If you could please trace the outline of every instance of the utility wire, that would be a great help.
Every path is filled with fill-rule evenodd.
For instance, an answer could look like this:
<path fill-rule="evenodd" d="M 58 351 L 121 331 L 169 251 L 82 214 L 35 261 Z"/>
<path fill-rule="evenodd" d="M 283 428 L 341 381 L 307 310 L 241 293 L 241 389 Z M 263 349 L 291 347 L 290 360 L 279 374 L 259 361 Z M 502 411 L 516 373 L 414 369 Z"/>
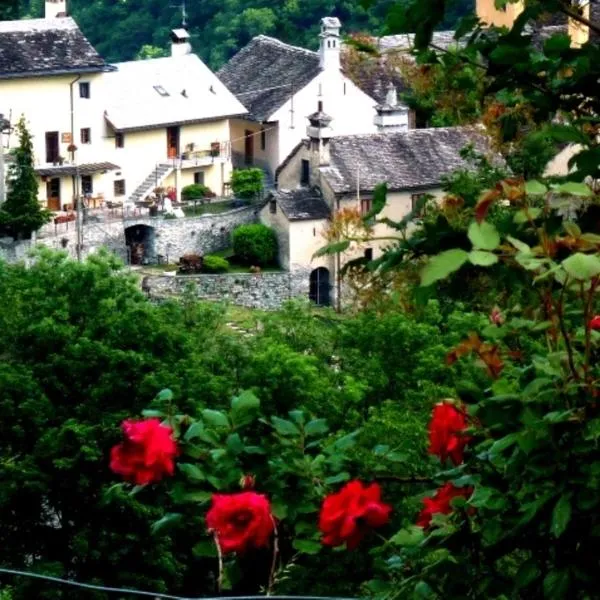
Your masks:
<path fill-rule="evenodd" d="M 2 568 L 0 566 L 0 573 L 44 580 L 80 588 L 102 591 L 151 597 L 157 600 L 163 599 L 168 600 L 241 600 L 241 597 L 226 597 L 220 596 L 216 598 L 207 597 L 201 598 L 184 597 L 155 592 L 144 591 L 133 589 L 108 587 L 99 585 L 88 584 L 66 579 L 31 572 Z M 269 600 L 353 600 L 346 598 L 332 598 L 316 596 L 269 596 Z M 266 596 L 244 596 L 242 600 L 265 600 Z"/>

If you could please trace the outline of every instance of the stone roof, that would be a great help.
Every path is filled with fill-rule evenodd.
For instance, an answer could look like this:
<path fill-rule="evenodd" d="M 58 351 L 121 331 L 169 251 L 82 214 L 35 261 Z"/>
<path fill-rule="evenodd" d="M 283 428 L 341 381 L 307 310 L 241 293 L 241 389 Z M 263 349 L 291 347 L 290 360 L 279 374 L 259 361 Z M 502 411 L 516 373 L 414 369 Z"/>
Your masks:
<path fill-rule="evenodd" d="M 481 132 L 472 128 L 432 128 L 430 129 L 416 129 L 400 132 L 356 135 L 333 137 L 330 141 L 330 166 L 321 167 L 321 173 L 335 193 L 347 193 L 356 191 L 357 181 L 360 181 L 360 190 L 364 192 L 372 192 L 378 184 L 386 183 L 391 191 L 434 188 L 439 186 L 444 176 L 459 168 L 469 166 L 460 156 L 460 151 L 472 142 L 479 152 L 489 153 L 489 145 Z"/>
<path fill-rule="evenodd" d="M 207 66 L 194 53 L 186 55 L 120 63 L 116 63 L 117 70 L 106 75 L 107 85 L 113 90 L 107 101 L 105 117 L 116 131 L 133 131 L 173 125 L 192 123 L 246 114 L 246 109 Z"/>
<path fill-rule="evenodd" d="M 269 36 L 259 35 L 251 40 L 247 45 L 229 60 L 217 73 L 222 82 L 231 90 L 246 107 L 253 118 L 259 121 L 268 120 L 293 94 L 306 85 L 318 75 L 321 69 L 318 53 L 302 48 L 289 45 Z"/>
<path fill-rule="evenodd" d="M 319 191 L 309 188 L 300 188 L 293 190 L 287 190 L 283 189 L 273 192 L 272 197 L 281 208 L 288 220 L 293 221 L 327 219 L 330 215 L 330 209 L 323 199 Z"/>
<path fill-rule="evenodd" d="M 120 167 L 110 162 L 101 162 L 97 163 L 88 163 L 80 164 L 76 166 L 71 164 L 52 167 L 35 168 L 36 173 L 40 176 L 47 176 L 51 177 L 58 176 L 63 176 L 88 175 L 105 171 L 111 171 L 120 169 Z"/>
<path fill-rule="evenodd" d="M 381 37 L 375 39 L 377 49 L 381 52 L 395 51 L 398 52 L 410 52 L 414 46 L 414 39 L 415 35 L 412 33 L 402 33 L 404 34 L 390 35 Z M 459 48 L 465 45 L 465 38 L 459 41 L 454 38 L 455 32 L 450 30 L 448 31 L 434 31 L 432 37 L 431 44 L 444 50 L 455 48 Z"/>
<path fill-rule="evenodd" d="M 73 19 L 68 17 L 50 19 L 34 19 L 11 21 L 0 21 L 0 79 L 39 76 L 54 74 L 97 72 L 109 68 L 104 60 L 96 51 L 82 33 Z"/>

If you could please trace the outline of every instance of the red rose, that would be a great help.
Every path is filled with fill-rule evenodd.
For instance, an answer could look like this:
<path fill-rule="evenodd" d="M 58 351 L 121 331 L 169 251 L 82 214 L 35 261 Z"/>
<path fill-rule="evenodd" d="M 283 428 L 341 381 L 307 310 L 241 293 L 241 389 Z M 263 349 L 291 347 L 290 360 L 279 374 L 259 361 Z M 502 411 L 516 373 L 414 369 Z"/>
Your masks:
<path fill-rule="evenodd" d="M 319 521 L 319 528 L 323 534 L 322 543 L 329 546 L 339 546 L 345 542 L 348 549 L 354 549 L 360 542 L 369 529 L 379 527 L 387 523 L 392 507 L 381 502 L 381 487 L 376 483 L 364 487 L 362 482 L 356 480 L 348 483 L 337 493 L 328 495 L 325 499 L 322 506 Z"/>
<path fill-rule="evenodd" d="M 112 448 L 110 466 L 111 470 L 123 476 L 125 480 L 138 485 L 142 485 L 161 480 L 164 475 L 173 475 L 174 469 L 174 459 L 177 453 L 177 446 L 175 441 L 172 437 L 172 427 L 162 425 L 159 419 L 154 418 L 141 421 L 126 420 L 122 424 L 125 441 Z"/>
<path fill-rule="evenodd" d="M 432 517 L 434 513 L 449 514 L 452 512 L 451 499 L 458 497 L 463 497 L 468 499 L 472 493 L 473 488 L 469 487 L 457 488 L 451 483 L 447 483 L 439 489 L 433 497 L 423 498 L 424 507 L 419 516 L 416 524 L 421 527 L 428 528 L 431 522 Z"/>
<path fill-rule="evenodd" d="M 234 494 L 214 494 L 212 498 L 212 505 L 206 516 L 207 528 L 216 534 L 221 551 L 225 554 L 233 552 L 242 553 L 248 549 L 267 546 L 274 529 L 274 522 L 271 512 L 270 504 L 266 496 L 253 492 L 242 492 Z"/>
<path fill-rule="evenodd" d="M 589 328 L 592 330 L 600 330 L 600 315 L 597 315 L 592 318 L 589 323 Z"/>
<path fill-rule="evenodd" d="M 432 418 L 429 425 L 429 439 L 430 443 L 428 453 L 439 456 L 444 463 L 449 457 L 455 465 L 462 463 L 464 447 L 469 443 L 470 437 L 463 435 L 463 431 L 467 428 L 467 421 L 465 413 L 452 404 L 442 402 L 435 406 L 432 413 Z"/>

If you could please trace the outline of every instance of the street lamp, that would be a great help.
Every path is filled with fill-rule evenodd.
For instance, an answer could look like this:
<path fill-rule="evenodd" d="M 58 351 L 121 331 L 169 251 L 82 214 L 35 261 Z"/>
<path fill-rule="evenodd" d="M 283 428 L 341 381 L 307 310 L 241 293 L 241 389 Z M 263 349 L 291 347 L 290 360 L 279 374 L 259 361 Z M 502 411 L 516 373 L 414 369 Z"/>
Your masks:
<path fill-rule="evenodd" d="M 4 151 L 3 134 L 12 132 L 12 128 L 9 120 L 5 119 L 3 114 L 0 112 L 0 205 L 5 201 L 5 180 L 4 157 Z"/>

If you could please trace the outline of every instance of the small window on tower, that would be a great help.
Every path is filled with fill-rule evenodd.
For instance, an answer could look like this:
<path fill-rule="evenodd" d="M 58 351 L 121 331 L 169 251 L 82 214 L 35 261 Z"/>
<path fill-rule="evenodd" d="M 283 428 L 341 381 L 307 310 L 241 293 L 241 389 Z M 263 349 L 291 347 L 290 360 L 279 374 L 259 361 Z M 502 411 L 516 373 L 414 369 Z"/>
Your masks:
<path fill-rule="evenodd" d="M 310 179 L 310 164 L 308 160 L 302 158 L 301 165 L 301 170 L 300 185 L 309 185 Z"/>
<path fill-rule="evenodd" d="M 269 207 L 271 215 L 272 214 L 276 214 L 277 210 L 277 205 L 276 200 L 272 199 L 271 199 L 269 203 Z"/>

